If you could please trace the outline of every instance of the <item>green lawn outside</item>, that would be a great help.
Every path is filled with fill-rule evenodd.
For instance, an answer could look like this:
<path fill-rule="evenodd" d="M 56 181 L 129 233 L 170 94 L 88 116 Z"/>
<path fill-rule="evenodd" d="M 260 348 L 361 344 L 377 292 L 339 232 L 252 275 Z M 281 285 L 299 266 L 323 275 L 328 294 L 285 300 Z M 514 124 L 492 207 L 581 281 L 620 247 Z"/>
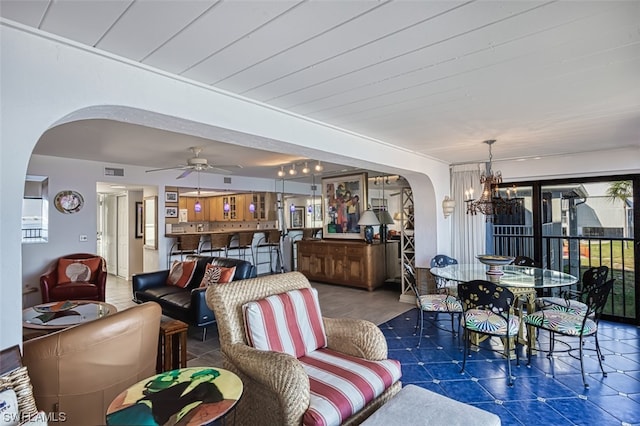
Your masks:
<path fill-rule="evenodd" d="M 590 245 L 588 240 L 580 240 L 581 253 L 589 253 L 589 257 L 581 256 L 581 273 L 590 266 L 607 265 L 610 269 L 611 277 L 616 279 L 612 295 L 609 298 L 605 313 L 628 318 L 636 318 L 635 305 L 636 277 L 634 261 L 634 246 L 632 241 L 610 241 L 594 242 L 592 239 Z"/>

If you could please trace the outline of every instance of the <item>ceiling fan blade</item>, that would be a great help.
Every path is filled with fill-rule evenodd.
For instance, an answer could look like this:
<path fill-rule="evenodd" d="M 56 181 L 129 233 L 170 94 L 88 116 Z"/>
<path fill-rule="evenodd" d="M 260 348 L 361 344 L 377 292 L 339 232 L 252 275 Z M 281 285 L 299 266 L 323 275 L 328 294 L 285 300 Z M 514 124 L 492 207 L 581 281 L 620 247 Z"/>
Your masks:
<path fill-rule="evenodd" d="M 188 169 L 186 170 L 175 179 L 178 179 L 185 178 L 193 172 L 193 169 Z"/>
<path fill-rule="evenodd" d="M 152 172 L 168 170 L 180 169 L 185 166 L 176 166 L 172 167 L 160 168 L 147 170 L 144 172 Z"/>
<path fill-rule="evenodd" d="M 232 171 L 218 167 L 214 166 L 208 166 L 207 169 L 209 170 L 218 171 L 227 174 L 232 174 Z"/>

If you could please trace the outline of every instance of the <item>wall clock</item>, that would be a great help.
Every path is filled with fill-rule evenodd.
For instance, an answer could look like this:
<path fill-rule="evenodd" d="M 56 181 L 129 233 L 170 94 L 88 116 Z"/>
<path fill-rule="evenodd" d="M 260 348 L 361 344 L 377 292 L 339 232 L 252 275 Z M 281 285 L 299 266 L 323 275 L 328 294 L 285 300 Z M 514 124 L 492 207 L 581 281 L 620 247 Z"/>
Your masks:
<path fill-rule="evenodd" d="M 54 200 L 54 204 L 57 210 L 63 213 L 68 214 L 76 213 L 82 209 L 84 202 L 84 200 L 81 194 L 75 191 L 69 190 L 61 191 L 57 193 Z"/>

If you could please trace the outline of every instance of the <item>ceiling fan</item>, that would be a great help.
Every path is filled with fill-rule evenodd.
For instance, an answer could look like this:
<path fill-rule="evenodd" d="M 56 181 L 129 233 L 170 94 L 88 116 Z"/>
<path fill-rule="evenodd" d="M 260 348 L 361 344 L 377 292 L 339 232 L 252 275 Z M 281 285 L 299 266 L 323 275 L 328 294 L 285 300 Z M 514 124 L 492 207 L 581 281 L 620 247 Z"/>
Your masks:
<path fill-rule="evenodd" d="M 199 156 L 203 149 L 200 147 L 190 147 L 189 150 L 195 155 L 187 160 L 186 164 L 181 164 L 173 167 L 161 168 L 148 170 L 145 172 L 151 172 L 174 169 L 179 170 L 185 170 L 176 179 L 180 179 L 185 177 L 195 171 L 199 172 L 207 170 L 213 170 L 228 174 L 233 172 L 225 168 L 243 168 L 239 165 L 227 165 L 219 167 L 208 164 L 208 159 Z"/>

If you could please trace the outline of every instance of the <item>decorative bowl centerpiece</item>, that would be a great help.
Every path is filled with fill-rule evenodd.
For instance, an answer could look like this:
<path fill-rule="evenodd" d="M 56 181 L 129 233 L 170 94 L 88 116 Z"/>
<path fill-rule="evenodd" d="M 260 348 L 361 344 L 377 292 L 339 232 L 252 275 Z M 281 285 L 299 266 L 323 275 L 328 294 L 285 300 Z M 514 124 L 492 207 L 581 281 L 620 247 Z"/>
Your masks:
<path fill-rule="evenodd" d="M 476 256 L 479 261 L 484 264 L 489 265 L 489 269 L 486 273 L 489 275 L 503 275 L 502 266 L 510 264 L 515 260 L 515 257 L 508 256 L 492 255 L 485 254 L 483 255 L 478 255 Z"/>

